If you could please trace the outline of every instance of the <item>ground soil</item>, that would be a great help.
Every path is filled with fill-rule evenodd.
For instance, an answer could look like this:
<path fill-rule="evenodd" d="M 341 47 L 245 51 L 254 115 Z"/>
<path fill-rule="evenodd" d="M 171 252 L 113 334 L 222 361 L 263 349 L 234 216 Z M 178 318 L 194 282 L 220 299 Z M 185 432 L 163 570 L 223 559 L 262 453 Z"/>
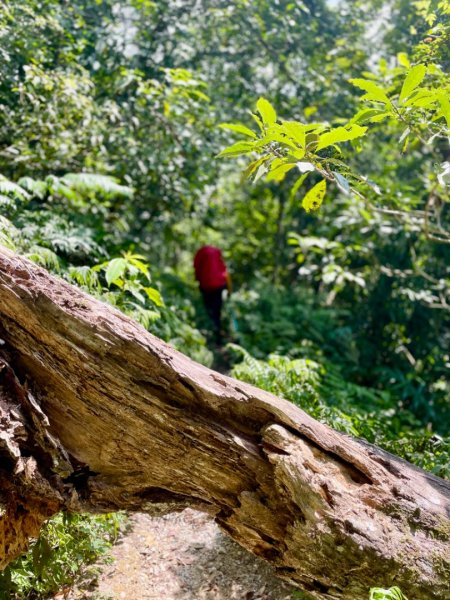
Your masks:
<path fill-rule="evenodd" d="M 100 574 L 96 583 L 89 591 L 73 590 L 70 598 L 79 600 L 86 598 L 98 600 L 273 600 L 291 600 L 295 598 L 293 588 L 275 577 L 269 565 L 250 554 L 221 532 L 209 517 L 201 513 L 188 509 L 182 513 L 153 518 L 143 514 L 136 514 L 130 517 L 130 527 L 110 550 L 111 564 L 100 564 Z"/>

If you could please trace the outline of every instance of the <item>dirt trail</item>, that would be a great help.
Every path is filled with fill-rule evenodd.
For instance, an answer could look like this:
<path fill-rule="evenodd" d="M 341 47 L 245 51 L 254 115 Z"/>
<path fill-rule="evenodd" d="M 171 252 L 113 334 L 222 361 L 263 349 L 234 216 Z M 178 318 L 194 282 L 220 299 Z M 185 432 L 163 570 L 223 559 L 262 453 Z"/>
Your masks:
<path fill-rule="evenodd" d="M 209 517 L 201 513 L 189 509 L 181 513 L 153 519 L 146 514 L 136 514 L 131 517 L 131 528 L 116 545 L 112 547 L 109 553 L 113 560 L 111 564 L 104 566 L 95 591 L 77 598 L 128 600 L 294 600 L 293 588 L 274 577 L 272 569 L 263 561 L 251 555 L 222 533 Z"/>

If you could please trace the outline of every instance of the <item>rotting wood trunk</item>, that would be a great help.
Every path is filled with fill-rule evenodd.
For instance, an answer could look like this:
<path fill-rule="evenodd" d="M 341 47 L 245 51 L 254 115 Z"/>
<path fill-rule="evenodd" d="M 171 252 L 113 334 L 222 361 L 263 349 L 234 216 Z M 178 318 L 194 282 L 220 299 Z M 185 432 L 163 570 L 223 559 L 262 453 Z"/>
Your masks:
<path fill-rule="evenodd" d="M 272 563 L 278 574 L 316 598 L 364 600 L 371 585 L 399 585 L 411 600 L 449 599 L 450 485 L 365 442 L 345 436 L 317 422 L 289 402 L 198 365 L 152 335 L 130 319 L 6 249 L 0 248 L 0 336 L 3 340 L 0 375 L 0 557 L 3 566 L 25 548 L 29 537 L 36 535 L 43 520 L 60 509 L 83 511 L 139 510 L 154 513 L 180 510 L 188 506 L 210 513 L 224 530 L 250 551 Z"/>

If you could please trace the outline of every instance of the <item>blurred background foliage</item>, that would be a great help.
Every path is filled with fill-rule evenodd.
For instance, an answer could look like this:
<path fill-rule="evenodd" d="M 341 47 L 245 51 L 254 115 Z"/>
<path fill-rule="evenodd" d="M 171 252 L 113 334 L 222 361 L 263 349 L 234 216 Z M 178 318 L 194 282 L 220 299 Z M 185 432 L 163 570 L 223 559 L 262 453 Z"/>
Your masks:
<path fill-rule="evenodd" d="M 217 153 L 240 137 L 219 124 L 240 121 L 252 127 L 251 110 L 261 95 L 271 101 L 281 118 L 336 127 L 346 123 L 365 106 L 359 89 L 348 80 L 364 78 L 395 96 L 413 66 L 426 65 L 428 91 L 448 89 L 450 6 L 442 0 L 295 0 L 4 0 L 0 7 L 0 241 L 140 321 L 148 329 L 204 365 L 231 365 L 233 375 L 286 397 L 331 426 L 373 442 L 441 476 L 449 476 L 448 452 L 450 341 L 450 246 L 443 232 L 438 242 L 427 235 L 426 218 L 445 233 L 449 225 L 449 151 L 445 99 L 439 116 L 423 106 L 402 114 L 407 123 L 392 114 L 370 124 L 370 136 L 346 143 L 343 157 L 332 147 L 325 157 L 339 160 L 370 182 L 369 203 L 337 186 L 329 186 L 319 212 L 306 212 L 301 206 L 306 187 L 296 190 L 292 170 L 281 180 L 260 178 L 250 184 L 243 173 L 247 159 L 216 160 Z M 212 346 L 192 272 L 193 253 L 205 242 L 222 247 L 236 288 L 227 305 L 229 350 L 219 352 Z M 22 581 L 9 577 L 9 593 L 26 594 L 28 575 Z M 29 588 L 40 594 L 49 576 L 42 568 Z M 59 578 L 44 593 L 63 585 Z"/>

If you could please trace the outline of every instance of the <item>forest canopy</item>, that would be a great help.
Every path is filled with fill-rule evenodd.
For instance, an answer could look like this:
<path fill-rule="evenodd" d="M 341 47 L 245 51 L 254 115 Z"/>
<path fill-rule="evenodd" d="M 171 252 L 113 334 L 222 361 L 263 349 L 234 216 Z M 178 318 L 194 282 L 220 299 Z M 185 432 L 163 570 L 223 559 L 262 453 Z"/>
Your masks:
<path fill-rule="evenodd" d="M 234 0 L 4 0 L 0 9 L 0 242 L 118 309 L 201 364 L 231 371 L 232 375 L 294 402 L 321 422 L 378 445 L 439 476 L 449 478 L 450 368 L 450 99 L 450 3 L 446 0 Z M 191 268 L 194 254 L 204 243 L 221 247 L 235 287 L 225 305 L 226 348 L 216 348 Z"/>

